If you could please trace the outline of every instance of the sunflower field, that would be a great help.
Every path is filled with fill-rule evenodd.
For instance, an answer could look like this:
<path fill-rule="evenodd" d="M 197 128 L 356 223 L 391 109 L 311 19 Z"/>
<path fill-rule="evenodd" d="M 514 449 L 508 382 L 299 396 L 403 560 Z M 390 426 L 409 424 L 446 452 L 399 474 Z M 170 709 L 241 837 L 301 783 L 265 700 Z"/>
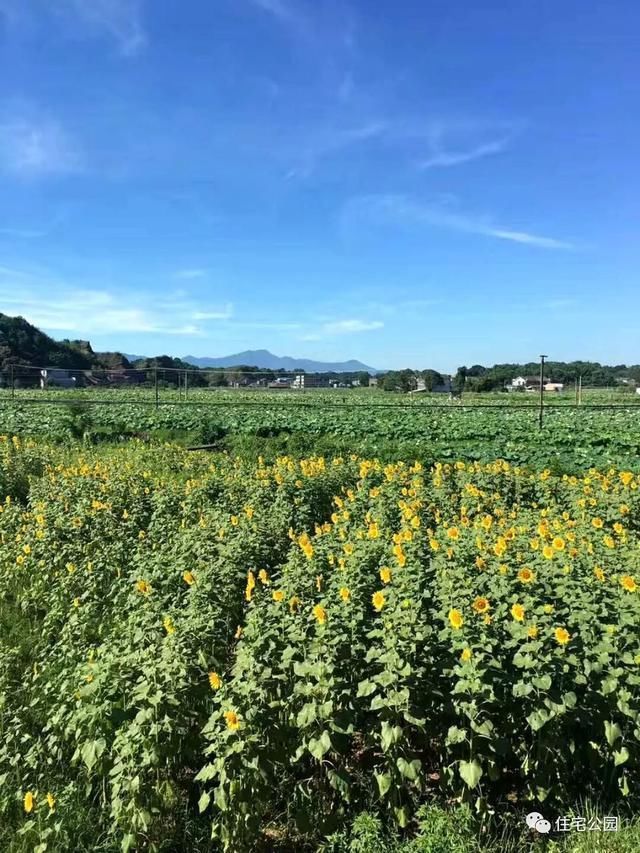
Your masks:
<path fill-rule="evenodd" d="M 636 800 L 640 757 L 640 478 L 632 470 L 608 468 L 570 476 L 504 462 L 388 463 L 353 456 L 261 459 L 188 452 L 174 445 L 68 446 L 4 436 L 0 451 L 0 849 L 37 851 L 201 849 L 242 851 L 275 849 L 274 837 L 295 837 L 301 851 L 365 808 L 409 836 L 420 805 L 435 799 L 464 801 L 481 816 L 509 804 L 565 806 L 590 793 L 609 803 Z"/>

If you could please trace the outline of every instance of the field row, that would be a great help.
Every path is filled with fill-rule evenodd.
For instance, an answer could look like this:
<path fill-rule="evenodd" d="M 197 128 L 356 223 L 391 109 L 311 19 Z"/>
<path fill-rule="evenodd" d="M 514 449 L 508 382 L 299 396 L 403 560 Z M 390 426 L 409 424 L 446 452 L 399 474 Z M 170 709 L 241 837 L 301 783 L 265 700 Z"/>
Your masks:
<path fill-rule="evenodd" d="M 344 404 L 367 407 L 447 408 L 484 406 L 506 408 L 535 407 L 539 406 L 539 395 L 535 393 L 507 393 L 503 392 L 465 393 L 463 399 L 454 399 L 447 393 L 391 393 L 373 389 L 323 389 L 289 390 L 226 388 L 188 388 L 186 392 L 181 381 L 180 387 L 169 385 L 159 386 L 157 396 L 160 404 L 186 402 L 205 405 L 230 404 L 274 405 L 281 406 Z M 66 402 L 127 402 L 156 403 L 155 387 L 125 386 L 115 387 L 94 387 L 67 389 L 57 388 L 40 388 L 18 389 L 0 388 L 0 401 L 27 399 Z M 588 406 L 608 406 L 640 407 L 640 395 L 634 394 L 632 389 L 599 389 L 584 389 L 581 393 L 581 404 Z M 543 402 L 546 407 L 572 407 L 576 405 L 576 395 L 571 388 L 561 393 L 545 393 Z"/>
<path fill-rule="evenodd" d="M 549 466 L 555 470 L 580 471 L 592 466 L 635 465 L 640 447 L 640 410 L 629 409 L 621 411 L 555 410 L 546 412 L 543 430 L 538 429 L 537 413 L 529 410 L 506 410 L 444 409 L 440 411 L 413 409 L 384 409 L 373 405 L 336 408 L 321 405 L 295 406 L 265 404 L 248 407 L 226 405 L 218 407 L 163 405 L 159 408 L 134 404 L 82 406 L 32 405 L 3 405 L 0 409 L 0 429 L 9 434 L 46 436 L 56 441 L 72 437 L 89 439 L 161 434 L 176 437 L 183 433 L 192 444 L 232 442 L 232 449 L 251 439 L 276 439 L 276 447 L 285 451 L 313 447 L 322 452 L 341 452 L 357 443 L 363 453 L 391 458 L 418 458 L 427 463 L 448 458 L 485 459 L 503 458 L 512 462 Z"/>

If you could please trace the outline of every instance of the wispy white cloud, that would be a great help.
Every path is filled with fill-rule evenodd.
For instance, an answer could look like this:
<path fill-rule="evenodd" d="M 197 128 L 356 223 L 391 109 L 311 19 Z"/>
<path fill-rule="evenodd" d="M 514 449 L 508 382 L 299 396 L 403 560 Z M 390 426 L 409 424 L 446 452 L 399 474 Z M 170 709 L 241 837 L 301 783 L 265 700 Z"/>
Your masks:
<path fill-rule="evenodd" d="M 347 335 L 377 330 L 384 327 L 384 323 L 378 320 L 372 321 L 368 321 L 357 319 L 342 319 L 344 320 L 331 321 L 323 323 L 319 329 L 311 330 L 300 337 L 300 340 L 307 341 L 320 341 L 327 337 Z"/>
<path fill-rule="evenodd" d="M 303 46 L 316 50 L 322 42 L 329 44 L 318 28 L 319 21 L 316 14 L 312 15 L 298 3 L 293 0 L 248 0 L 249 4 L 263 16 L 268 16 L 280 27 L 294 45 L 299 48 Z"/>
<path fill-rule="evenodd" d="M 318 120 L 306 122 L 301 114 L 296 114 L 287 131 L 286 137 L 279 140 L 268 133 L 253 132 L 254 137 L 263 140 L 272 157 L 288 159 L 291 164 L 285 172 L 286 178 L 307 178 L 314 174 L 321 162 L 358 145 L 376 146 L 388 155 L 392 150 L 397 163 L 403 163 L 412 168 L 431 169 L 457 166 L 497 154 L 507 149 L 524 125 L 522 119 L 440 114 L 426 111 L 399 114 L 395 98 L 399 84 L 388 79 L 372 81 L 363 71 L 362 58 L 358 53 L 356 35 L 363 20 L 345 0 L 320 3 L 307 0 L 243 0 L 239 7 L 253 9 L 262 17 L 269 16 L 285 32 L 314 67 L 311 97 L 318 103 Z"/>
<path fill-rule="evenodd" d="M 193 320 L 225 320 L 230 319 L 233 315 L 233 308 L 230 302 L 216 310 L 202 311 L 195 311 L 193 314 Z"/>
<path fill-rule="evenodd" d="M 6 112 L 0 113 L 0 171 L 17 176 L 27 178 L 70 174 L 82 171 L 85 165 L 83 154 L 78 144 L 58 121 L 46 115 L 35 115 L 32 109 L 27 115 Z"/>
<path fill-rule="evenodd" d="M 424 140 L 428 151 L 427 156 L 417 164 L 423 169 L 450 167 L 463 164 L 501 153 L 507 149 L 513 140 L 522 129 L 522 121 L 494 121 L 479 119 L 465 119 L 455 118 L 444 120 L 434 120 L 427 123 L 424 133 Z"/>
<path fill-rule="evenodd" d="M 514 242 L 543 248 L 571 250 L 576 248 L 575 245 L 569 242 L 525 232 L 493 227 L 470 221 L 466 225 L 464 220 L 457 226 L 464 230 L 468 230 L 505 240 Z"/>
<path fill-rule="evenodd" d="M 0 236 L 3 236 L 20 239 L 35 239 L 43 237 L 47 235 L 48 231 L 44 230 L 31 229 L 7 227 L 0 227 Z"/>
<path fill-rule="evenodd" d="M 47 39 L 51 37 L 51 29 L 70 37 L 107 37 L 115 43 L 121 56 L 132 57 L 140 53 L 148 42 L 142 19 L 142 0 L 29 0 L 0 0 L 0 15 L 12 28 L 32 33 L 46 28 Z"/>
<path fill-rule="evenodd" d="M 420 168 L 425 169 L 437 167 L 446 167 L 458 165 L 477 160 L 490 155 L 499 153 L 505 150 L 511 140 L 507 136 L 493 141 L 481 144 L 463 151 L 438 151 L 419 163 Z"/>
<path fill-rule="evenodd" d="M 175 278 L 185 280 L 191 280 L 205 278 L 208 274 L 208 270 L 203 268 L 186 268 L 177 271 L 173 274 Z"/>
<path fill-rule="evenodd" d="M 246 321 L 238 320 L 233 323 L 233 328 L 260 329 L 284 331 L 300 329 L 302 324 L 295 322 L 286 322 Z"/>
<path fill-rule="evenodd" d="M 576 248 L 574 244 L 567 241 L 494 224 L 491 219 L 485 216 L 474 216 L 457 212 L 440 205 L 417 202 L 400 195 L 369 195 L 351 199 L 344 207 L 341 217 L 341 225 L 347 230 L 355 226 L 370 225 L 387 226 L 392 225 L 408 227 L 425 226 L 441 227 L 461 232 L 480 235 L 540 248 L 560 250 L 568 250 Z"/>
<path fill-rule="evenodd" d="M 365 321 L 357 319 L 347 319 L 324 324 L 322 330 L 325 334 L 332 335 L 350 334 L 359 332 L 370 331 L 382 328 L 385 324 L 381 321 Z"/>
<path fill-rule="evenodd" d="M 250 0 L 253 4 L 265 12 L 286 22 L 297 21 L 299 16 L 292 4 L 283 0 Z"/>
<path fill-rule="evenodd" d="M 333 0 L 321 3 L 316 0 L 245 0 L 241 4 L 239 0 L 238 5 L 254 9 L 261 18 L 269 17 L 282 31 L 294 51 L 305 61 L 313 65 L 316 79 L 319 86 L 318 92 L 322 91 L 345 102 L 349 100 L 353 87 L 350 70 L 357 48 L 357 35 L 359 20 L 353 7 L 347 0 Z"/>
<path fill-rule="evenodd" d="M 141 52 L 147 44 L 147 37 L 142 22 L 141 0 L 55 0 L 56 4 L 69 14 L 74 15 L 79 23 L 88 30 L 98 34 L 105 33 L 114 39 L 122 55 L 132 57 Z"/>
<path fill-rule="evenodd" d="M 401 315 L 411 312 L 419 312 L 432 309 L 444 304 L 444 300 L 440 298 L 420 298 L 412 299 L 400 298 L 395 302 L 368 301 L 363 305 L 369 313 L 386 316 Z"/>
<path fill-rule="evenodd" d="M 296 156 L 297 164 L 286 173 L 287 178 L 309 177 L 315 170 L 319 162 L 331 156 L 350 148 L 382 137 L 387 127 L 387 123 L 379 120 L 373 120 L 350 127 L 342 127 L 316 128 L 305 140 L 301 140 Z"/>
<path fill-rule="evenodd" d="M 522 123 L 517 121 L 489 121 L 455 118 L 445 120 L 424 118 L 392 116 L 382 110 L 380 115 L 369 115 L 347 126 L 342 125 L 309 127 L 307 133 L 297 135 L 295 152 L 289 153 L 299 161 L 287 174 L 287 178 L 310 176 L 322 161 L 360 146 L 376 147 L 379 152 L 394 152 L 399 162 L 424 170 L 457 166 L 501 153 L 507 149 L 522 128 Z M 348 74 L 338 86 L 338 101 L 351 98 L 353 90 L 353 80 Z"/>
<path fill-rule="evenodd" d="M 298 0 L 246 0 L 244 1 L 261 12 L 271 16 L 275 20 L 290 31 L 291 35 L 302 39 L 306 46 L 318 50 L 322 47 L 326 48 L 329 55 L 324 58 L 333 61 L 337 54 L 351 55 L 356 47 L 357 40 L 356 36 L 357 20 L 353 7 L 346 2 L 339 0 L 329 3 L 323 3 Z"/>
<path fill-rule="evenodd" d="M 70 333 L 84 336 L 125 333 L 151 333 L 167 335 L 200 336 L 208 334 L 208 323 L 228 321 L 233 315 L 233 307 L 230 303 L 219 306 L 205 305 L 187 296 L 168 298 L 154 302 L 148 299 L 148 295 L 131 290 L 121 293 L 102 288 L 92 289 L 74 286 L 55 277 L 0 267 L 0 311 L 12 315 L 21 315 L 34 324 L 49 331 Z"/>
<path fill-rule="evenodd" d="M 371 332 L 383 328 L 384 324 L 380 319 L 345 318 L 337 320 L 330 315 L 320 316 L 316 321 L 281 318 L 252 320 L 241 314 L 237 316 L 231 303 L 207 304 L 190 294 L 180 290 L 150 300 L 148 293 L 129 288 L 126 292 L 103 287 L 76 286 L 48 271 L 0 267 L 0 312 L 25 317 L 29 322 L 58 337 L 103 338 L 114 335 L 149 335 L 207 339 L 214 335 L 217 340 L 252 340 L 262 332 L 290 334 L 298 341 L 317 341 Z"/>

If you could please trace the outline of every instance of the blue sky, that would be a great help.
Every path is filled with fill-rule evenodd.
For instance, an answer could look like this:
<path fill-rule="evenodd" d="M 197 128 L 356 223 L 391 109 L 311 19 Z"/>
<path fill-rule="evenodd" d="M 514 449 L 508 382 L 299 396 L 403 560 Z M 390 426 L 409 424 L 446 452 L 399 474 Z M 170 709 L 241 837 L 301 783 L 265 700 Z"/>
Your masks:
<path fill-rule="evenodd" d="M 432 367 L 448 371 L 463 363 L 530 360 L 543 351 L 555 359 L 587 358 L 615 364 L 640 362 L 640 312 L 637 303 L 640 251 L 638 157 L 640 139 L 638 110 L 640 6 L 630 0 L 536 0 L 375 0 L 31 0 L 0 0 L 0 312 L 22 315 L 56 337 L 88 337 L 96 348 L 149 354 L 220 355 L 251 348 L 326 360 L 360 359 L 376 367 Z"/>

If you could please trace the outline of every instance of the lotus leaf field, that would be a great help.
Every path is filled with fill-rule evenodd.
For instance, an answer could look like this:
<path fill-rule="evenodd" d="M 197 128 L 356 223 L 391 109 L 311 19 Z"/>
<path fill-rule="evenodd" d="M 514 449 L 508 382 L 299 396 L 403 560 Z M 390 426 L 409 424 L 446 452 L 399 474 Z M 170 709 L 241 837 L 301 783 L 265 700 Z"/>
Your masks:
<path fill-rule="evenodd" d="M 0 848 L 10 850 L 273 850 L 286 840 L 290 850 L 309 850 L 364 809 L 410 839 L 421 804 L 462 800 L 480 817 L 509 808 L 563 811 L 589 795 L 614 809 L 636 799 L 640 757 L 640 500 L 635 413 L 553 412 L 542 438 L 530 413 L 408 413 L 402 418 L 365 407 L 361 412 L 256 410 L 210 414 L 226 430 L 252 430 L 282 421 L 307 434 L 308 455 L 272 457 L 187 451 L 175 444 L 130 440 L 114 447 L 13 436 L 0 440 Z M 426 446 L 444 449 L 435 465 L 409 458 L 386 461 L 361 456 L 360 440 L 400 439 Z M 313 432 L 328 426 L 359 452 L 320 456 L 313 449 Z M 580 472 L 553 471 L 543 460 L 568 448 L 580 449 Z M 132 409 L 115 413 L 145 429 L 168 412 Z M 485 457 L 496 448 L 540 454 L 539 465 Z M 47 423 L 32 423 L 31 433 L 48 432 L 59 415 L 37 407 Z M 2 409 L 14 428 L 29 408 Z M 458 447 L 478 448 L 475 459 L 455 455 Z M 180 418 L 198 418 L 198 409 L 184 406 Z M 104 406 L 93 417 L 110 417 L 113 410 Z"/>

